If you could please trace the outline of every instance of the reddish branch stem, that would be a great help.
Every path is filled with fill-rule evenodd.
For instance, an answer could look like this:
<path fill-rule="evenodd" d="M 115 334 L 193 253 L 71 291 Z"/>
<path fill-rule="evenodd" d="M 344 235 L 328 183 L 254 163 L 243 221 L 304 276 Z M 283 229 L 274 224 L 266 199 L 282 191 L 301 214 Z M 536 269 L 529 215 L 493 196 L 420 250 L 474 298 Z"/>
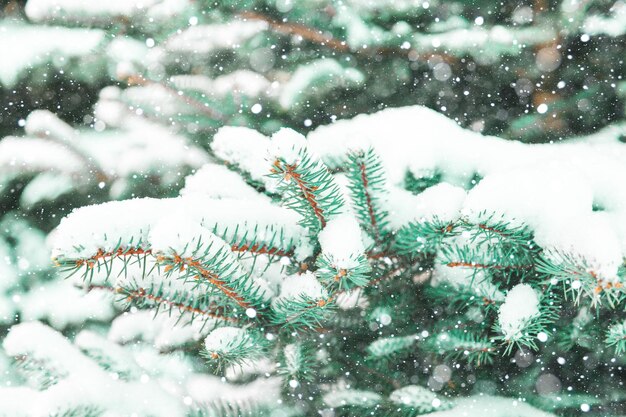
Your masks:
<path fill-rule="evenodd" d="M 255 244 L 251 246 L 247 244 L 240 245 L 234 244 L 231 246 L 231 250 L 235 252 L 249 252 L 255 254 L 263 254 L 281 256 L 290 256 L 292 255 L 291 251 L 287 251 L 277 248 L 264 245 Z"/>
<path fill-rule="evenodd" d="M 340 52 L 349 52 L 349 47 L 346 42 L 337 40 L 331 36 L 325 34 L 320 31 L 303 25 L 292 23 L 286 23 L 275 20 L 265 15 L 255 12 L 245 11 L 240 14 L 241 18 L 252 20 L 258 20 L 266 22 L 270 27 L 274 31 L 289 35 L 297 35 L 308 41 L 318 44 L 323 45 Z"/>
<path fill-rule="evenodd" d="M 288 182 L 292 178 L 302 193 L 303 197 L 309 204 L 314 214 L 320 222 L 322 228 L 326 227 L 326 221 L 324 217 L 322 208 L 319 206 L 315 195 L 305 182 L 302 179 L 299 173 L 295 172 L 296 166 L 294 165 L 285 164 L 284 169 L 281 165 L 280 161 L 278 159 L 273 163 L 277 170 L 285 173 L 285 178 Z"/>
<path fill-rule="evenodd" d="M 372 226 L 376 241 L 380 241 L 380 235 L 378 226 L 374 210 L 372 199 L 368 189 L 369 182 L 367 177 L 366 168 L 364 163 L 360 163 L 359 168 L 365 196 L 368 213 L 371 225 Z"/>
<path fill-rule="evenodd" d="M 450 262 L 445 265 L 451 267 L 465 267 L 477 269 L 495 269 L 499 270 L 516 269 L 532 269 L 534 265 L 505 265 L 485 264 L 466 262 Z"/>
<path fill-rule="evenodd" d="M 237 322 L 237 319 L 221 315 L 215 311 L 205 310 L 187 305 L 182 303 L 174 302 L 163 297 L 157 296 L 150 294 L 143 288 L 127 291 L 120 287 L 115 287 L 103 285 L 90 285 L 86 288 L 88 292 L 95 289 L 104 290 L 114 293 L 125 293 L 129 301 L 140 298 L 147 299 L 159 304 L 164 304 L 174 308 L 178 308 L 180 310 L 208 317 L 231 322 Z"/>
<path fill-rule="evenodd" d="M 361 55 L 397 55 L 406 57 L 412 60 L 427 60 L 433 57 L 437 57 L 448 63 L 456 62 L 457 58 L 448 54 L 431 52 L 419 53 L 414 49 L 403 49 L 395 47 L 383 47 L 363 49 L 351 50 L 349 46 L 345 41 L 339 40 L 321 31 L 301 24 L 282 22 L 276 20 L 270 17 L 256 12 L 246 11 L 239 14 L 239 16 L 245 19 L 262 21 L 267 23 L 271 29 L 277 32 L 289 35 L 297 35 L 308 41 L 324 46 L 341 53 L 357 53 Z"/>
<path fill-rule="evenodd" d="M 144 298 L 159 304 L 164 304 L 170 307 L 177 308 L 181 310 L 211 318 L 232 322 L 237 322 L 237 320 L 233 318 L 223 316 L 215 312 L 194 307 L 181 303 L 172 301 L 162 297 L 150 294 L 143 288 L 139 288 L 136 290 L 129 291 L 125 294 L 130 300 L 138 298 Z"/>
<path fill-rule="evenodd" d="M 182 271 L 187 267 L 195 269 L 199 274 L 196 279 L 202 278 L 216 287 L 225 295 L 236 302 L 241 307 L 245 309 L 250 307 L 250 304 L 241 296 L 227 285 L 224 281 L 220 279 L 218 275 L 208 270 L 202 266 L 201 262 L 190 257 L 188 258 L 183 258 L 175 254 L 172 260 L 174 264 L 179 264 Z"/>
<path fill-rule="evenodd" d="M 114 257 L 130 256 L 137 255 L 146 255 L 151 254 L 151 250 L 147 250 L 142 248 L 132 248 L 125 249 L 121 247 L 114 251 L 106 252 L 102 249 L 98 249 L 98 252 L 94 256 L 84 259 L 79 259 L 75 261 L 77 268 L 83 265 L 87 265 L 88 268 L 92 268 L 96 263 L 102 259 Z"/>

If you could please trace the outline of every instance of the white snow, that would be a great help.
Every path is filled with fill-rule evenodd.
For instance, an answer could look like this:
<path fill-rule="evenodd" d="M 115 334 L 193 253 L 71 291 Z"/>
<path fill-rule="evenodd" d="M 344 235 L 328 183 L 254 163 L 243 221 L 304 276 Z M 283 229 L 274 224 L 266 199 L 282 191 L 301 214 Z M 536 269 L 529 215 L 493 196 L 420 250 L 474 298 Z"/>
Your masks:
<path fill-rule="evenodd" d="M 269 198 L 252 187 L 243 180 L 241 175 L 231 170 L 224 166 L 210 163 L 203 166 L 194 174 L 190 175 L 185 178 L 185 185 L 180 194 L 183 196 L 196 194 L 200 194 L 211 198 L 220 199 L 263 200 L 269 203 Z"/>
<path fill-rule="evenodd" d="M 506 338 L 511 340 L 515 340 L 522 336 L 523 331 L 530 321 L 535 318 L 540 314 L 539 307 L 539 298 L 537 293 L 529 284 L 518 284 L 509 291 L 506 295 L 504 303 L 500 306 L 498 320 L 503 333 Z"/>
<path fill-rule="evenodd" d="M 86 294 L 82 291 L 74 287 L 67 281 L 54 281 L 31 288 L 29 292 L 22 295 L 18 305 L 22 321 L 46 320 L 57 329 L 63 329 L 67 326 L 81 324 L 89 320 L 102 321 L 108 321 L 114 316 L 113 297 L 108 291 L 94 290 Z"/>
<path fill-rule="evenodd" d="M 302 149 L 306 147 L 306 140 L 304 136 L 289 128 L 281 128 L 278 132 L 272 135 L 271 139 L 271 143 L 269 151 L 272 160 L 279 158 L 283 159 L 287 165 L 294 165 L 298 163 L 300 155 Z"/>
<path fill-rule="evenodd" d="M 151 229 L 148 240 L 153 251 L 160 253 L 175 253 L 182 257 L 196 257 L 201 256 L 204 252 L 205 247 L 209 251 L 208 256 L 209 258 L 222 251 L 228 252 L 230 248 L 224 241 L 216 236 L 197 222 L 185 217 L 183 213 L 176 213 L 159 220 Z M 198 247 L 203 247 L 199 254 L 195 254 Z"/>
<path fill-rule="evenodd" d="M 5 137 L 0 142 L 0 170 L 3 174 L 10 173 L 21 173 L 26 174 L 44 171 L 53 171 L 66 173 L 70 174 L 79 173 L 84 166 L 80 158 L 73 154 L 60 144 L 36 138 L 20 137 Z"/>
<path fill-rule="evenodd" d="M 455 399 L 455 406 L 451 409 L 443 411 L 438 411 L 428 414 L 429 417 L 510 417 L 513 415 L 517 417 L 553 417 L 556 415 L 539 410 L 518 399 L 483 395 L 477 395 L 475 396 Z"/>
<path fill-rule="evenodd" d="M 166 199 L 136 199 L 83 207 L 76 210 L 62 221 L 53 235 L 51 241 L 54 256 L 62 255 L 69 258 L 83 258 L 93 256 L 100 248 L 107 253 L 117 248 L 120 243 L 126 247 L 139 244 L 145 249 L 150 248 L 151 243 L 150 230 L 163 220 L 162 230 L 176 231 L 174 225 L 168 225 L 167 222 L 175 222 L 176 217 L 186 219 L 186 230 L 191 234 L 200 233 L 200 225 L 207 233 L 213 231 L 220 237 L 224 236 L 226 240 L 236 237 L 240 238 L 256 229 L 257 242 L 270 241 L 275 233 L 281 234 L 286 242 L 291 242 L 300 249 L 299 256 L 309 256 L 310 245 L 302 228 L 297 224 L 299 217 L 294 212 L 261 200 L 251 201 L 224 199 L 217 200 L 198 195 Z M 165 240 L 158 240 L 158 248 L 164 250 L 168 247 L 169 242 Z"/>
<path fill-rule="evenodd" d="M 281 397 L 280 393 L 282 381 L 282 379 L 277 377 L 263 378 L 258 378 L 246 384 L 228 384 L 222 379 L 216 376 L 201 374 L 197 374 L 187 379 L 186 388 L 193 399 L 200 404 L 218 400 L 243 404 L 249 403 L 256 404 L 267 405 L 276 407 Z"/>
<path fill-rule="evenodd" d="M 456 56 L 466 54 L 470 54 L 482 64 L 494 63 L 501 55 L 517 55 L 523 51 L 522 45 L 532 45 L 546 43 L 552 41 L 555 36 L 555 28 L 545 25 L 538 27 L 531 27 L 509 28 L 498 25 L 489 28 L 475 26 L 468 29 L 463 28 L 439 33 L 415 33 L 411 42 L 417 51 L 427 53 L 438 49 Z"/>
<path fill-rule="evenodd" d="M 253 129 L 242 127 L 232 127 L 222 127 L 215 135 L 211 144 L 212 151 L 220 158 L 238 167 L 249 174 L 251 178 L 265 185 L 271 191 L 275 191 L 276 185 L 274 181 L 269 179 L 267 175 L 271 167 L 271 163 L 267 159 L 267 155 L 270 143 L 270 139 Z"/>
<path fill-rule="evenodd" d="M 207 54 L 220 49 L 225 49 L 236 48 L 254 36 L 267 29 L 267 23 L 260 21 L 240 21 L 234 20 L 226 23 L 193 26 L 186 29 L 180 33 L 173 36 L 167 41 L 165 47 L 167 51 L 184 52 L 198 54 Z"/>
<path fill-rule="evenodd" d="M 292 109 L 293 107 L 305 104 L 306 98 L 319 94 L 320 96 L 337 88 L 347 88 L 360 86 L 365 80 L 365 75 L 356 69 L 348 67 L 343 67 L 335 60 L 330 58 L 326 58 L 310 62 L 297 68 L 288 82 L 283 87 L 280 93 L 279 102 L 284 109 Z"/>
<path fill-rule="evenodd" d="M 349 389 L 338 389 L 324 394 L 323 397 L 324 403 L 331 408 L 338 408 L 344 406 L 353 406 L 372 407 L 382 401 L 382 396 L 374 392 L 368 391 Z"/>
<path fill-rule="evenodd" d="M 77 133 L 70 125 L 58 118 L 55 114 L 48 110 L 34 110 L 27 116 L 24 127 L 25 132 L 29 135 L 39 137 L 43 137 L 50 136 L 64 142 L 70 142 L 76 137 Z"/>
<path fill-rule="evenodd" d="M 323 230 L 319 233 L 318 238 L 323 254 L 330 260 L 332 265 L 338 269 L 344 269 L 348 270 L 358 266 L 358 257 L 364 254 L 365 250 L 362 238 L 362 233 L 358 222 L 352 215 L 340 215 L 328 221 Z"/>
<path fill-rule="evenodd" d="M 43 111 L 34 111 L 27 120 L 26 130 L 36 137 L 6 137 L 0 141 L 0 175 L 23 175 L 51 171 L 63 173 L 71 177 L 75 186 L 94 180 L 94 171 L 101 171 L 111 183 L 111 197 L 116 198 L 126 190 L 128 178 L 134 175 L 149 176 L 157 176 L 162 186 L 172 185 L 181 180 L 181 170 L 200 167 L 209 160 L 206 153 L 190 143 L 186 138 L 172 133 L 165 128 L 156 124 L 136 117 L 125 119 L 122 129 L 116 129 L 75 131 L 51 113 Z M 25 202 L 31 203 L 37 199 L 31 198 Z"/>
<path fill-rule="evenodd" d="M 492 283 L 490 279 L 485 276 L 484 271 L 477 271 L 474 269 L 458 267 L 454 268 L 438 264 L 433 271 L 431 284 L 435 286 L 447 284 L 454 288 L 470 292 L 480 297 L 484 297 L 490 300 L 497 301 L 504 301 L 504 294 Z"/>
<path fill-rule="evenodd" d="M 91 54 L 104 39 L 105 32 L 94 29 L 74 29 L 50 26 L 34 26 L 23 24 L 15 24 L 2 22 L 0 26 L 0 53 L 3 58 L 0 62 L 0 84 L 10 88 L 21 78 L 26 71 L 49 63 L 58 68 L 62 68 L 70 63 L 71 58 L 85 57 Z"/>
<path fill-rule="evenodd" d="M 227 327 L 220 327 L 209 333 L 204 342 L 206 350 L 210 353 L 215 353 L 219 355 L 222 352 L 227 352 L 232 349 L 232 348 L 251 343 L 250 337 L 245 329 L 237 327 Z"/>
<path fill-rule="evenodd" d="M 140 19 L 145 18 L 147 22 L 162 22 L 177 17 L 189 6 L 189 0 L 111 0 L 104 2 L 87 2 L 80 0 L 27 0 L 25 11 L 29 19 L 35 22 L 51 21 L 56 22 L 83 22 L 105 26 L 115 19 Z"/>
<path fill-rule="evenodd" d="M 67 194 L 75 189 L 75 184 L 71 177 L 60 173 L 56 174 L 51 172 L 43 172 L 31 180 L 24 188 L 20 197 L 20 205 L 25 208 L 29 209 L 41 202 L 50 201 L 54 201 L 62 195 Z"/>
<path fill-rule="evenodd" d="M 549 251 L 555 250 L 583 257 L 605 281 L 613 281 L 626 252 L 626 191 L 622 185 L 626 178 L 626 147 L 617 140 L 622 128 L 612 127 L 586 138 L 575 139 L 563 143 L 534 145 L 485 136 L 460 127 L 453 121 L 427 108 L 416 106 L 387 109 L 371 115 L 363 115 L 318 128 L 308 135 L 308 149 L 333 169 L 344 162 L 349 150 L 372 147 L 380 156 L 390 184 L 401 187 L 407 170 L 418 176 L 423 172 L 441 173 L 442 183 L 413 198 L 406 192 L 393 190 L 389 198 L 392 226 L 399 227 L 407 221 L 436 216 L 451 220 L 462 215 L 473 217 L 484 211 L 504 214 L 508 220 L 529 224 L 540 246 Z M 463 199 L 463 191 L 449 185 L 469 188 L 471 180 L 476 174 L 483 178 L 477 186 L 467 192 L 467 198 Z M 594 204 L 601 206 L 603 211 L 593 211 Z M 387 134 L 392 125 L 394 134 Z"/>
<path fill-rule="evenodd" d="M 418 195 L 413 194 L 407 190 L 392 186 L 387 197 L 387 203 L 389 214 L 389 223 L 392 228 L 396 229 L 414 221 L 424 221 L 431 220 L 435 217 L 442 221 L 451 221 L 457 218 L 465 200 L 467 193 L 463 188 L 443 182 L 428 188 Z"/>
<path fill-rule="evenodd" d="M 38 322 L 29 322 L 13 326 L 4 341 L 3 346 L 7 354 L 14 356 L 24 355 L 42 365 L 52 369 L 61 377 L 57 383 L 42 391 L 26 388 L 0 388 L 0 410 L 16 410 L 12 415 L 45 416 L 61 408 L 87 404 L 93 405 L 108 411 L 114 415 L 126 415 L 134 413 L 141 415 L 152 415 L 156 417 L 183 417 L 185 414 L 183 405 L 159 384 L 146 384 L 139 381 L 123 381 L 115 378 L 83 354 L 61 334 Z M 150 398 L 150 401 L 137 401 L 137 398 Z M 102 396 L 103 389 L 107 392 L 107 396 Z"/>
<path fill-rule="evenodd" d="M 191 323 L 184 318 L 180 321 L 177 315 L 169 315 L 167 310 L 155 316 L 154 311 L 148 310 L 140 310 L 134 313 L 124 313 L 113 320 L 107 336 L 109 340 L 120 343 L 126 343 L 138 340 L 153 343 L 157 349 L 166 349 L 183 345 L 187 343 L 201 340 L 215 325 L 211 323 L 206 323 L 202 320 L 196 320 Z"/>
<path fill-rule="evenodd" d="M 252 71 L 243 69 L 211 79 L 202 75 L 177 75 L 169 78 L 173 85 L 180 89 L 192 89 L 204 92 L 208 95 L 218 97 L 225 97 L 230 94 L 235 95 L 242 95 L 248 97 L 256 97 L 274 94 L 274 90 L 269 80 L 262 75 Z"/>
<path fill-rule="evenodd" d="M 308 271 L 303 274 L 297 274 L 286 277 L 282 283 L 279 296 L 276 300 L 291 300 L 300 298 L 302 296 L 315 300 L 323 299 L 327 298 L 328 294 L 325 288 L 324 288 L 316 277 L 314 273 Z"/>
<path fill-rule="evenodd" d="M 390 394 L 389 399 L 393 403 L 409 407 L 414 407 L 419 410 L 424 409 L 428 410 L 431 408 L 437 408 L 435 405 L 437 400 L 441 403 L 437 398 L 436 394 L 424 387 L 416 385 L 408 385 L 398 389 L 397 389 Z"/>
<path fill-rule="evenodd" d="M 591 35 L 607 35 L 611 37 L 618 37 L 626 33 L 626 4 L 622 1 L 616 1 L 610 9 L 611 14 L 607 17 L 600 15 L 591 15 L 586 18 L 581 29 L 582 32 Z"/>

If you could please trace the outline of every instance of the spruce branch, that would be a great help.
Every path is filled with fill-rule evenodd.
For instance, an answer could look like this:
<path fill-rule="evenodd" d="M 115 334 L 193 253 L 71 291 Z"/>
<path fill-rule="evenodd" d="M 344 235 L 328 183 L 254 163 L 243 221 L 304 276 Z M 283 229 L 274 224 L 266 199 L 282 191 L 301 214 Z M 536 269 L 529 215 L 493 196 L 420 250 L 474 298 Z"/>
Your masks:
<path fill-rule="evenodd" d="M 367 285 L 370 279 L 370 273 L 372 269 L 367 259 L 364 255 L 359 255 L 355 257 L 354 262 L 355 266 L 348 268 L 338 268 L 328 256 L 320 255 L 317 260 L 316 265 L 318 268 L 316 272 L 322 282 L 326 284 L 328 288 L 334 291 L 345 291 L 359 287 L 363 287 Z"/>
<path fill-rule="evenodd" d="M 381 46 L 370 48 L 366 48 L 352 49 L 345 40 L 338 39 L 315 28 L 300 24 L 288 22 L 282 22 L 264 14 L 256 11 L 243 11 L 238 14 L 242 19 L 251 20 L 259 20 L 267 23 L 272 30 L 282 34 L 299 36 L 303 39 L 315 44 L 326 47 L 334 51 L 341 53 L 351 53 L 368 58 L 379 56 L 384 56 L 391 57 L 395 56 L 407 59 L 426 61 L 434 57 L 438 57 L 445 62 L 452 63 L 456 62 L 458 58 L 450 54 L 435 52 L 427 52 L 421 53 L 414 49 L 403 49 L 399 47 L 391 46 Z"/>
<path fill-rule="evenodd" d="M 367 347 L 368 357 L 369 360 L 387 361 L 398 356 L 407 354 L 411 352 L 415 343 L 419 339 L 414 335 L 408 335 L 410 336 L 389 337 L 381 338 L 374 341 Z"/>
<path fill-rule="evenodd" d="M 194 94 L 190 91 L 176 88 L 170 81 L 162 82 L 147 78 L 142 74 L 131 74 L 126 79 L 127 84 L 130 86 L 140 86 L 157 85 L 166 90 L 169 94 L 195 110 L 211 119 L 222 123 L 226 122 L 226 117 L 223 113 L 211 106 L 212 103 L 209 101 L 207 96 L 203 94 Z"/>
<path fill-rule="evenodd" d="M 102 182 L 108 182 L 114 178 L 107 174 L 98 161 L 91 156 L 76 144 L 78 137 L 78 133 L 69 125 L 47 110 L 36 110 L 29 115 L 27 125 L 27 132 L 39 138 L 56 144 L 64 148 L 82 162 L 83 165 L 89 173 L 93 174 L 93 182 L 97 183 Z M 33 123 L 28 122 L 37 118 L 37 122 Z"/>
<path fill-rule="evenodd" d="M 211 229 L 214 234 L 220 237 L 230 245 L 232 251 L 244 255 L 246 254 L 254 256 L 263 255 L 268 255 L 271 260 L 274 256 L 281 257 L 288 257 L 293 256 L 297 242 L 292 238 L 286 236 L 284 228 L 271 225 L 267 225 L 263 226 L 258 224 L 250 225 L 237 224 L 234 228 L 224 227 L 216 222 Z"/>
<path fill-rule="evenodd" d="M 186 317 L 184 314 L 189 312 L 188 323 L 192 323 L 198 317 L 204 320 L 212 320 L 236 323 L 240 320 L 236 318 L 224 315 L 223 307 L 216 305 L 214 300 L 209 297 L 199 297 L 195 298 L 184 291 L 178 290 L 169 290 L 161 284 L 160 286 L 153 285 L 148 287 L 132 286 L 120 286 L 115 289 L 116 293 L 121 295 L 126 302 L 131 302 L 140 308 L 146 307 L 155 309 L 155 315 L 162 308 L 167 309 L 170 315 L 174 309 L 180 313 L 180 318 Z"/>
<path fill-rule="evenodd" d="M 492 363 L 493 357 L 498 351 L 493 339 L 471 330 L 458 328 L 445 331 L 436 331 L 434 336 L 430 338 L 424 343 L 419 345 L 422 350 L 429 351 L 442 355 L 449 360 L 465 360 L 470 364 L 478 366 Z"/>
<path fill-rule="evenodd" d="M 237 327 L 219 327 L 211 332 L 205 340 L 205 349 L 202 353 L 209 363 L 215 366 L 217 372 L 228 366 L 240 366 L 262 357 L 266 354 L 266 350 L 268 346 L 267 341 L 262 333 L 252 329 L 245 329 Z"/>
<path fill-rule="evenodd" d="M 231 417 L 254 416 L 264 416 L 268 411 L 266 407 L 252 401 L 240 401 L 224 400 L 218 399 L 201 405 L 199 408 L 192 410 L 187 417 Z"/>
<path fill-rule="evenodd" d="M 120 260 L 124 263 L 119 273 L 126 274 L 129 266 L 135 265 L 144 270 L 144 277 L 148 274 L 147 266 L 149 259 L 152 259 L 152 251 L 146 247 L 140 240 L 134 245 L 132 237 L 127 245 L 122 245 L 120 240 L 117 244 L 114 249 L 110 251 L 106 251 L 100 248 L 95 254 L 89 257 L 75 259 L 63 257 L 58 257 L 52 260 L 56 266 L 61 268 L 61 272 L 66 273 L 68 278 L 82 270 L 82 279 L 86 282 L 90 282 L 95 272 L 100 273 L 104 268 L 106 281 L 110 278 L 113 272 L 113 261 Z"/>
<path fill-rule="evenodd" d="M 331 296 L 327 298 L 321 298 L 317 299 L 301 294 L 300 296 L 288 299 L 276 299 L 272 306 L 273 315 L 272 324 L 282 326 L 287 329 L 314 329 L 322 327 L 329 314 L 335 307 L 334 303 L 335 299 Z"/>
<path fill-rule="evenodd" d="M 349 47 L 345 41 L 338 40 L 333 37 L 318 30 L 304 25 L 287 22 L 281 22 L 259 12 L 245 11 L 238 15 L 245 20 L 256 20 L 266 22 L 273 31 L 289 35 L 297 35 L 310 42 L 321 45 L 341 53 L 349 52 Z"/>
<path fill-rule="evenodd" d="M 535 266 L 530 259 L 524 257 L 520 258 L 516 247 L 509 248 L 490 244 L 485 247 L 465 245 L 454 245 L 447 247 L 443 247 L 441 251 L 441 262 L 448 267 L 453 268 L 466 268 L 478 270 L 497 271 L 508 273 L 519 271 L 527 272 L 533 270 Z"/>
<path fill-rule="evenodd" d="M 320 162 L 312 160 L 304 148 L 300 153 L 297 162 L 290 164 L 280 157 L 274 161 L 270 176 L 276 179 L 280 182 L 284 200 L 286 205 L 302 215 L 301 225 L 308 228 L 313 235 L 323 229 L 332 217 L 340 213 L 343 202 L 340 191 L 327 167 Z"/>
<path fill-rule="evenodd" d="M 349 159 L 349 165 L 347 174 L 349 182 L 349 187 L 355 212 L 362 227 L 377 243 L 381 243 L 386 233 L 388 212 L 381 207 L 381 197 L 386 194 L 385 178 L 382 165 L 380 159 L 371 147 L 370 148 L 366 151 L 357 151 L 350 154 Z"/>
<path fill-rule="evenodd" d="M 37 388 L 41 390 L 49 388 L 68 376 L 67 372 L 56 367 L 55 364 L 50 361 L 43 358 L 38 358 L 33 354 L 25 353 L 12 357 L 17 366 L 16 369 L 32 384 Z"/>
<path fill-rule="evenodd" d="M 527 348 L 534 350 L 538 350 L 537 340 L 540 332 L 548 336 L 552 334 L 549 326 L 555 322 L 559 317 L 558 313 L 560 308 L 556 294 L 546 290 L 540 296 L 537 314 L 527 318 L 518 332 L 514 335 L 506 335 L 499 321 L 493 325 L 493 329 L 498 335 L 493 339 L 501 342 L 505 348 L 504 354 L 510 354 L 515 346 L 520 349 Z"/>
<path fill-rule="evenodd" d="M 48 417 L 99 417 L 104 414 L 104 410 L 97 406 L 91 405 L 79 405 L 68 408 L 59 409 L 50 413 Z"/>
<path fill-rule="evenodd" d="M 315 352 L 313 348 L 310 344 L 298 342 L 294 342 L 286 345 L 281 351 L 280 360 L 278 367 L 278 374 L 284 376 L 286 384 L 291 380 L 309 382 L 314 378 Z"/>
<path fill-rule="evenodd" d="M 442 220 L 437 217 L 433 217 L 432 219 L 427 221 L 413 222 L 401 228 L 396 234 L 394 243 L 397 250 L 400 254 L 407 255 L 414 254 L 433 253 L 444 244 L 444 240 L 457 236 L 461 233 L 457 224 Z"/>
<path fill-rule="evenodd" d="M 605 278 L 590 265 L 584 257 L 559 251 L 553 250 L 538 258 L 537 263 L 537 271 L 545 275 L 547 285 L 561 285 L 566 298 L 570 297 L 579 305 L 583 297 L 590 299 L 593 306 L 601 303 L 604 298 L 612 309 L 625 299 L 625 288 L 619 276 L 617 280 Z"/>
<path fill-rule="evenodd" d="M 182 280 L 199 283 L 197 285 L 209 285 L 218 290 L 222 294 L 244 310 L 253 306 L 259 306 L 262 302 L 259 288 L 255 286 L 251 278 L 243 275 L 243 271 L 234 270 L 235 259 L 233 254 L 225 252 L 220 248 L 217 253 L 209 255 L 210 246 L 202 253 L 198 253 L 197 256 L 182 257 L 176 253 L 169 255 L 161 255 L 157 256 L 157 262 L 164 267 L 165 275 L 171 275 L 174 271 L 179 272 Z"/>
<path fill-rule="evenodd" d="M 615 354 L 619 356 L 625 352 L 626 352 L 626 321 L 622 321 L 614 324 L 610 326 L 607 332 L 605 341 L 606 345 L 615 349 Z"/>

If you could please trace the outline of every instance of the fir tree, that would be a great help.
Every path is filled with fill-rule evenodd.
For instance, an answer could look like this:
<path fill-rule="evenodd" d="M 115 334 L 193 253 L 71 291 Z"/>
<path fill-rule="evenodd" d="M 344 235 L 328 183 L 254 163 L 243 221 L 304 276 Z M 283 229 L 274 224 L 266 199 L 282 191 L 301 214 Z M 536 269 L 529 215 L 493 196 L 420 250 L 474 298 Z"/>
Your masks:
<path fill-rule="evenodd" d="M 623 415 L 623 354 L 626 348 L 624 306 L 624 171 L 623 106 L 624 5 L 620 1 L 514 3 L 411 1 L 169 1 L 93 3 L 64 0 L 8 1 L 0 13 L 0 99 L 2 103 L 0 153 L 0 331 L 0 416 L 306 416 L 310 415 L 475 416 Z M 596 131 L 560 144 L 532 145 L 484 136 L 476 131 L 528 142 L 546 142 Z M 453 120 L 415 104 L 430 106 Z"/>

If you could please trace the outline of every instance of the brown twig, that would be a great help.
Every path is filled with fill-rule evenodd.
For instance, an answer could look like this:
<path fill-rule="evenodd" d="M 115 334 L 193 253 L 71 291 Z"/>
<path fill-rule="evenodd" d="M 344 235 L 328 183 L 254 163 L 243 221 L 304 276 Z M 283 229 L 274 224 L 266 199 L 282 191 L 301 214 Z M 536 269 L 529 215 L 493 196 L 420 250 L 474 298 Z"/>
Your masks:
<path fill-rule="evenodd" d="M 247 252 L 255 254 L 263 254 L 281 256 L 291 256 L 293 252 L 283 250 L 275 247 L 271 247 L 267 245 L 263 245 L 255 244 L 251 246 L 247 244 L 240 245 L 235 244 L 231 245 L 232 252 Z"/>
<path fill-rule="evenodd" d="M 420 53 L 413 49 L 404 49 L 396 47 L 385 47 L 367 48 L 352 50 L 346 41 L 337 39 L 330 35 L 326 34 L 319 30 L 300 24 L 288 22 L 281 22 L 274 19 L 261 13 L 248 11 L 244 11 L 239 14 L 241 18 L 249 20 L 256 20 L 266 22 L 273 31 L 289 35 L 297 35 L 308 41 L 327 47 L 335 51 L 343 53 L 352 53 L 371 56 L 384 55 L 389 56 L 393 55 L 402 56 L 412 60 L 421 60 L 425 61 L 433 57 L 439 57 L 444 61 L 450 63 L 458 61 L 456 57 L 443 53 L 428 52 Z"/>
<path fill-rule="evenodd" d="M 334 38 L 330 35 L 325 34 L 322 32 L 300 24 L 281 22 L 270 17 L 256 12 L 246 11 L 239 14 L 239 16 L 245 19 L 262 21 L 267 23 L 270 27 L 274 31 L 289 35 L 297 35 L 308 41 L 328 47 L 339 52 L 349 52 L 350 48 L 345 41 L 341 41 Z"/>
<path fill-rule="evenodd" d="M 199 279 L 203 279 L 213 285 L 229 298 L 236 302 L 241 307 L 245 309 L 250 307 L 250 304 L 234 290 L 229 287 L 218 275 L 210 271 L 202 266 L 201 262 L 190 257 L 186 258 L 183 258 L 175 254 L 171 259 L 164 256 L 159 256 L 158 261 L 170 260 L 173 264 L 166 266 L 165 273 L 172 269 L 176 265 L 178 265 L 181 271 L 188 267 L 192 268 L 200 274 L 194 278 Z"/>
<path fill-rule="evenodd" d="M 285 180 L 289 181 L 293 179 L 297 186 L 300 190 L 304 199 L 308 202 L 314 214 L 318 219 L 322 228 L 326 227 L 326 220 L 324 216 L 322 208 L 319 205 L 315 195 L 306 183 L 302 179 L 299 173 L 295 172 L 297 166 L 287 164 L 283 167 L 280 161 L 276 160 L 274 163 L 274 172 L 283 172 Z"/>

